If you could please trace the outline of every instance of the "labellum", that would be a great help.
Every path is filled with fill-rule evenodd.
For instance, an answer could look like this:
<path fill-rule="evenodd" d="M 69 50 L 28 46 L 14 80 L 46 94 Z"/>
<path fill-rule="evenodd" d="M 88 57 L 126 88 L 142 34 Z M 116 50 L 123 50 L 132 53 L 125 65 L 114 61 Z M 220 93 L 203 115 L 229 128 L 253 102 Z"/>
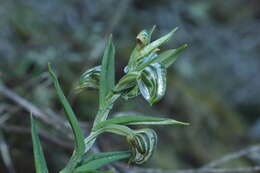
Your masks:
<path fill-rule="evenodd" d="M 155 131 L 151 129 L 140 129 L 142 130 L 137 130 L 134 136 L 133 137 L 129 137 L 127 138 L 128 142 L 132 148 L 133 154 L 132 158 L 129 160 L 137 164 L 142 164 L 148 160 L 153 154 L 156 149 L 157 143 L 157 135 Z"/>
<path fill-rule="evenodd" d="M 137 82 L 139 87 L 139 89 L 142 95 L 151 105 L 157 102 L 164 96 L 166 88 L 166 70 L 163 65 L 159 64 L 160 63 L 156 63 L 148 66 L 143 70 L 138 78 Z"/>

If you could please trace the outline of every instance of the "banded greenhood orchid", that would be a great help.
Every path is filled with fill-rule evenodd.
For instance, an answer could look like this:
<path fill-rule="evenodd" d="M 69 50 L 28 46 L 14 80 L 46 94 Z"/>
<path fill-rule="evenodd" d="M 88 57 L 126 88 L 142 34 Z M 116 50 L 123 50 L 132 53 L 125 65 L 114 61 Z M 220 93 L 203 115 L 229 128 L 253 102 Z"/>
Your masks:
<path fill-rule="evenodd" d="M 79 90 L 81 90 L 85 88 L 92 88 L 97 89 L 99 88 L 99 84 L 101 72 L 101 66 L 97 66 L 95 67 L 90 69 L 84 72 L 81 76 L 79 82 L 79 86 L 76 88 Z"/>
<path fill-rule="evenodd" d="M 137 164 L 142 164 L 148 160 L 153 154 L 156 149 L 157 145 L 157 136 L 156 132 L 152 129 L 146 128 L 147 129 L 143 129 L 137 130 L 135 132 L 135 134 L 136 135 L 127 137 L 127 140 L 130 146 L 132 147 L 133 155 L 130 160 L 130 162 L 133 162 Z"/>
<path fill-rule="evenodd" d="M 156 149 L 157 143 L 157 135 L 155 131 L 150 128 L 135 129 L 131 126 L 144 126 L 167 125 L 188 125 L 188 123 L 181 122 L 174 119 L 150 116 L 130 115 L 125 115 L 120 117 L 108 118 L 111 110 L 116 100 L 121 97 L 127 99 L 142 95 L 151 105 L 159 101 L 165 95 L 166 85 L 166 69 L 175 62 L 177 57 L 188 45 L 184 45 L 177 48 L 160 52 L 159 46 L 167 42 L 173 35 L 176 32 L 177 28 L 155 41 L 151 41 L 152 35 L 155 29 L 155 25 L 151 30 L 144 30 L 139 33 L 136 38 L 137 42 L 133 52 L 131 53 L 128 65 L 124 69 L 125 74 L 116 84 L 115 63 L 115 47 L 113 42 L 112 35 L 109 35 L 102 58 L 101 65 L 90 69 L 84 72 L 80 78 L 77 89 L 82 90 L 86 88 L 93 88 L 99 90 L 99 107 L 92 127 L 88 136 L 85 136 L 82 130 L 76 114 L 69 103 L 69 101 L 64 94 L 62 88 L 59 83 L 58 78 L 49 64 L 49 72 L 55 88 L 58 97 L 65 111 L 65 114 L 71 128 L 74 138 L 74 151 L 65 167 L 59 173 L 109 173 L 113 170 L 102 171 L 101 168 L 110 163 L 124 159 L 130 159 L 129 162 L 140 164 L 145 163 L 153 154 Z M 111 133 L 124 137 L 130 146 L 130 150 L 114 152 L 100 152 L 89 155 L 88 151 L 92 148 L 95 143 L 97 138 L 104 133 Z M 36 128 L 36 124 L 31 116 L 33 146 L 34 150 L 36 171 L 38 173 L 47 173 L 48 171 L 46 163 L 37 133 Z"/>
<path fill-rule="evenodd" d="M 154 26 L 150 31 L 144 30 L 139 33 L 137 37 L 137 43 L 136 47 L 132 53 L 128 64 L 124 70 L 126 74 L 133 73 L 137 73 L 136 79 L 136 83 L 131 88 L 127 88 L 126 92 L 124 92 L 123 97 L 127 99 L 134 97 L 140 94 L 144 97 L 144 99 L 148 101 L 151 105 L 161 100 L 161 98 L 165 95 L 166 85 L 166 68 L 175 62 L 177 55 L 188 46 L 186 44 L 176 49 L 170 50 L 160 53 L 159 50 L 159 46 L 168 41 L 173 35 L 176 32 L 177 28 L 173 29 L 171 32 L 160 38 L 150 43 L 152 34 L 155 28 Z"/>

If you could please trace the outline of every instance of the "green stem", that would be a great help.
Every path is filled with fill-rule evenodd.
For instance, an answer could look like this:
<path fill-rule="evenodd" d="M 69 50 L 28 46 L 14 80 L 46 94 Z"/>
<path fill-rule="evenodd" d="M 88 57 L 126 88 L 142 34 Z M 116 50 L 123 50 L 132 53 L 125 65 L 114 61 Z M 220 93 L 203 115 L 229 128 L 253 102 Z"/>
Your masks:
<path fill-rule="evenodd" d="M 85 140 L 86 147 L 87 145 L 88 147 L 91 142 L 92 144 L 92 141 L 96 139 L 99 135 L 105 132 L 108 132 L 116 134 L 123 136 L 132 136 L 130 137 L 134 136 L 134 134 L 133 130 L 126 126 L 115 124 L 111 125 L 109 125 L 97 130 L 98 131 L 92 131 L 92 132 Z"/>
<path fill-rule="evenodd" d="M 109 113 L 113 106 L 115 102 L 121 95 L 121 93 L 117 93 L 113 92 L 114 90 L 111 90 L 106 97 L 106 99 L 105 103 L 102 108 L 100 107 L 97 114 L 93 124 L 93 128 L 92 129 L 99 123 L 106 120 L 109 114 Z M 94 134 L 93 130 L 88 137 L 84 139 L 85 145 L 85 153 L 92 147 L 96 140 L 96 136 L 95 139 L 88 140 L 90 139 L 89 137 L 94 135 Z M 120 80 L 115 87 L 115 91 L 117 89 L 119 88 Z M 121 78 L 121 79 L 122 80 L 124 77 Z"/>
<path fill-rule="evenodd" d="M 73 172 L 80 161 L 81 159 L 81 155 L 80 157 L 76 155 L 75 156 L 75 151 L 72 156 L 64 169 L 59 172 L 60 173 L 71 173 Z"/>
<path fill-rule="evenodd" d="M 109 93 L 106 100 L 105 105 L 102 109 L 101 107 L 98 112 L 94 121 L 93 127 L 100 122 L 105 121 L 107 118 L 109 113 L 113 106 L 115 101 L 119 98 L 121 94 L 117 93 L 119 94 L 112 93 L 114 92 L 109 92 Z"/>
<path fill-rule="evenodd" d="M 102 109 L 99 109 L 95 119 L 94 122 L 93 127 L 98 124 L 98 123 L 106 120 L 109 114 L 109 113 L 113 106 L 115 101 L 119 98 L 121 94 L 116 94 L 111 91 L 108 95 L 106 100 L 105 105 Z M 96 136 L 95 139 L 90 138 L 88 138 L 94 135 L 94 132 L 91 132 L 89 136 L 84 140 L 85 144 L 85 153 L 92 147 L 96 140 Z"/>

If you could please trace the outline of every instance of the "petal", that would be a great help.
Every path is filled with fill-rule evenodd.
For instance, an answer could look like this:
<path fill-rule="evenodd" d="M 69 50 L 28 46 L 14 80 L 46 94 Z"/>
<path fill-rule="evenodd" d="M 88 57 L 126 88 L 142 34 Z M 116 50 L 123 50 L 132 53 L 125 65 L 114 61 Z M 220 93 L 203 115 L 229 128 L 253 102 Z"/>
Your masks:
<path fill-rule="evenodd" d="M 146 67 L 142 72 L 137 81 L 139 89 L 144 98 L 148 101 L 151 105 L 157 102 L 164 96 L 166 88 L 166 70 L 164 66 L 158 63 L 154 64 L 152 64 Z"/>
<path fill-rule="evenodd" d="M 128 141 L 132 148 L 133 153 L 133 157 L 131 158 L 131 162 L 133 162 L 137 164 L 142 164 L 148 160 L 153 154 L 156 149 L 157 145 L 157 135 L 155 131 L 151 129 L 140 129 L 142 130 L 137 130 L 136 129 L 135 134 L 132 138 L 128 138 Z"/>
<path fill-rule="evenodd" d="M 84 72 L 81 76 L 79 82 L 78 89 L 89 88 L 93 88 L 97 89 L 99 88 L 99 84 L 101 72 L 101 66 L 97 66 L 95 67 L 90 69 Z"/>

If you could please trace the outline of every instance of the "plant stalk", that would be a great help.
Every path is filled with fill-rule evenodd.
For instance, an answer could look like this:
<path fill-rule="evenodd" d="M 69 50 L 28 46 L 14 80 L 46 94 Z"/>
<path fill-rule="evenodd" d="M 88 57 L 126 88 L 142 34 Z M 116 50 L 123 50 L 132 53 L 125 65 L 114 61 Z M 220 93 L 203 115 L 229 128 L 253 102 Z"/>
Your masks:
<path fill-rule="evenodd" d="M 106 120 L 109 114 L 109 113 L 113 106 L 115 102 L 121 95 L 122 94 L 115 94 L 115 93 L 111 91 L 108 95 L 106 100 L 105 105 L 103 108 L 99 108 L 98 112 L 94 121 L 93 128 L 99 123 Z M 91 147 L 92 147 L 96 140 L 96 136 L 95 139 L 89 138 L 89 137 L 94 135 L 94 132 L 91 132 L 89 136 L 84 140 L 85 144 L 85 153 L 88 152 Z"/>

